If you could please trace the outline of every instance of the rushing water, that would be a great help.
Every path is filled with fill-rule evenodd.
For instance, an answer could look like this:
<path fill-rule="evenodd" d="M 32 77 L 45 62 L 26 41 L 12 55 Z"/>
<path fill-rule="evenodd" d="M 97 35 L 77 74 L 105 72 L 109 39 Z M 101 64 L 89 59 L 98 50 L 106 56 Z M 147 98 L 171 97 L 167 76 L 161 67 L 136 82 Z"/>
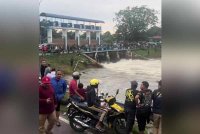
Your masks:
<path fill-rule="evenodd" d="M 119 93 L 117 97 L 117 101 L 124 102 L 125 96 L 125 90 L 130 87 L 130 81 L 135 80 L 137 80 L 139 85 L 137 89 L 139 90 L 141 82 L 145 80 L 149 82 L 149 89 L 153 90 L 157 88 L 157 81 L 161 79 L 161 60 L 159 59 L 151 59 L 149 60 L 120 60 L 120 61 L 116 63 L 112 63 L 106 64 L 108 63 L 101 64 L 105 67 L 104 68 L 96 69 L 88 69 L 83 71 L 80 81 L 84 84 L 84 88 L 85 87 L 89 84 L 90 79 L 91 79 L 95 78 L 100 80 L 100 83 L 99 88 L 100 92 L 109 93 L 109 95 L 115 95 L 116 90 L 120 88 Z M 71 79 L 71 76 L 66 76 L 66 79 L 69 80 Z"/>

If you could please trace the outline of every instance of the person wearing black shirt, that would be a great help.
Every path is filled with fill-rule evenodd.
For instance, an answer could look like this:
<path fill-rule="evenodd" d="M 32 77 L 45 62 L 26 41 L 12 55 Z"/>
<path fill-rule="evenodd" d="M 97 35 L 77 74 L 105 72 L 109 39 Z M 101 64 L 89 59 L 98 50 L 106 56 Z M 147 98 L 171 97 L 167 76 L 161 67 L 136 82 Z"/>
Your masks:
<path fill-rule="evenodd" d="M 44 77 L 45 70 L 47 66 L 46 63 L 46 62 L 47 61 L 43 60 L 40 67 L 41 79 Z"/>
<path fill-rule="evenodd" d="M 147 81 L 144 81 L 142 82 L 140 87 L 141 91 L 139 91 L 135 98 L 137 102 L 137 106 L 135 107 L 137 107 L 136 116 L 138 124 L 139 132 L 139 134 L 144 134 L 145 126 L 146 128 L 146 123 L 149 123 L 150 119 L 151 110 L 152 96 L 152 92 L 149 88 L 148 90 L 149 84 Z"/>
<path fill-rule="evenodd" d="M 90 84 L 87 88 L 86 100 L 87 102 L 88 108 L 90 108 L 90 109 L 99 113 L 100 113 L 100 117 L 98 123 L 96 125 L 96 129 L 97 129 L 103 132 L 104 131 L 105 131 L 102 126 L 103 124 L 103 120 L 106 114 L 107 114 L 107 110 L 106 110 L 105 106 L 101 106 L 101 104 L 99 103 L 101 103 L 99 98 L 98 97 L 98 90 L 99 80 L 95 79 L 93 79 L 90 82 Z"/>
<path fill-rule="evenodd" d="M 136 107 L 135 95 L 136 96 L 138 92 L 136 89 L 138 85 L 139 84 L 135 81 L 131 81 L 131 88 L 126 90 L 125 97 L 126 95 L 125 101 L 125 105 L 124 105 L 126 117 L 127 124 L 126 127 L 126 134 L 130 134 L 132 130 L 134 123 L 135 119 Z"/>

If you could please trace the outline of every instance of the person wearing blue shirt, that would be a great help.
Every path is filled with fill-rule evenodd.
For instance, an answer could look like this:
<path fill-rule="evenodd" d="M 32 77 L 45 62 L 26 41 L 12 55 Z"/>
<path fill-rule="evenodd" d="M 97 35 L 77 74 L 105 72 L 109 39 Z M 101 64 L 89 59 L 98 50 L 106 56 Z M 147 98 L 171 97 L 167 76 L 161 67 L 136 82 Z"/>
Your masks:
<path fill-rule="evenodd" d="M 62 126 L 61 125 L 59 121 L 60 109 L 60 103 L 62 99 L 63 99 L 67 89 L 67 84 L 66 79 L 65 81 L 62 77 L 63 74 L 61 70 L 57 70 L 56 73 L 56 77 L 55 77 L 51 79 L 51 83 L 55 92 L 55 94 L 57 102 L 56 113 L 57 121 L 56 125 L 58 126 Z"/>

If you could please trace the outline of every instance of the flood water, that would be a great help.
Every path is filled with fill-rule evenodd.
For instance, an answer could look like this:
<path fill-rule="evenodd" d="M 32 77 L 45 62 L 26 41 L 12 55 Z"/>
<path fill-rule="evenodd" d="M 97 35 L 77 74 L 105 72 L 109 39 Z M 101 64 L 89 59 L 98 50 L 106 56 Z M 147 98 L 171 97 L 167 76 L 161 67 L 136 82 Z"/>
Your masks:
<path fill-rule="evenodd" d="M 109 93 L 109 95 L 115 95 L 116 90 L 120 88 L 119 93 L 117 97 L 117 101 L 124 102 L 125 96 L 125 90 L 130 87 L 130 81 L 135 80 L 137 80 L 139 85 L 137 89 L 138 90 L 139 90 L 141 82 L 144 81 L 148 81 L 149 83 L 149 89 L 153 89 L 151 90 L 157 89 L 157 81 L 161 79 L 161 60 L 159 59 L 151 59 L 149 60 L 120 60 L 119 62 L 113 63 L 103 63 L 104 68 L 96 69 L 87 69 L 81 72 L 82 73 L 80 81 L 84 84 L 84 88 L 85 87 L 90 84 L 89 83 L 90 79 L 91 79 L 95 78 L 100 80 L 100 83 L 99 88 L 100 92 Z M 66 76 L 66 78 L 69 82 L 72 76 Z"/>

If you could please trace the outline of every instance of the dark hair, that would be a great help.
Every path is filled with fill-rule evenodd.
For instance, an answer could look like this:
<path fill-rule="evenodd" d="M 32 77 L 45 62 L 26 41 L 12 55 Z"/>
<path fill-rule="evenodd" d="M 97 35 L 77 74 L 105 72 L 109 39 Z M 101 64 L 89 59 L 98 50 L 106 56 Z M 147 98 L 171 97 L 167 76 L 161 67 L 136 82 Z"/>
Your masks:
<path fill-rule="evenodd" d="M 78 88 L 83 88 L 83 84 L 81 83 L 79 83 L 78 86 Z"/>
<path fill-rule="evenodd" d="M 131 81 L 131 87 L 132 89 L 136 89 L 138 85 L 137 81 Z"/>
<path fill-rule="evenodd" d="M 52 67 L 51 71 L 55 71 L 57 69 L 53 68 Z"/>
<path fill-rule="evenodd" d="M 147 89 L 149 87 L 149 83 L 147 81 L 143 81 L 142 83 Z"/>
<path fill-rule="evenodd" d="M 160 80 L 159 82 L 158 80 L 158 85 L 161 86 L 162 86 L 162 80 Z"/>
<path fill-rule="evenodd" d="M 56 74 L 58 71 L 64 72 L 60 69 L 56 70 Z"/>
<path fill-rule="evenodd" d="M 78 75 L 77 76 L 73 76 L 74 79 L 77 80 L 81 77 Z"/>

